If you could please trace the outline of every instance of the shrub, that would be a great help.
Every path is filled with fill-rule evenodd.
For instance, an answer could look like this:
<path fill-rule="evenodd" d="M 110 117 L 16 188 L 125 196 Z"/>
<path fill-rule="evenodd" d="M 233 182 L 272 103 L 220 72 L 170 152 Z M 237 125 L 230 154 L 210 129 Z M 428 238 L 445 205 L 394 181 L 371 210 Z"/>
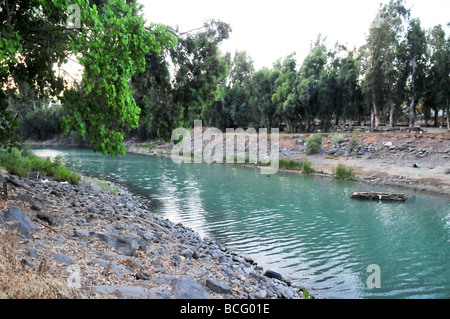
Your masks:
<path fill-rule="evenodd" d="M 305 141 L 308 143 L 306 149 L 306 153 L 309 155 L 314 154 L 319 152 L 322 146 L 322 134 L 319 133 L 314 135 Z"/>
<path fill-rule="evenodd" d="M 356 137 L 352 137 L 352 138 L 349 143 L 349 152 L 351 152 L 356 151 L 359 145 L 359 142 L 354 138 Z"/>
<path fill-rule="evenodd" d="M 4 167 L 9 173 L 20 176 L 24 176 L 34 171 L 37 171 L 45 176 L 51 176 L 57 181 L 68 181 L 69 183 L 77 185 L 81 179 L 80 175 L 71 171 L 62 165 L 62 159 L 57 157 L 53 163 L 50 159 L 44 159 L 32 154 L 24 157 L 18 149 L 12 149 L 10 153 L 4 150 L 0 150 L 0 166 Z"/>
<path fill-rule="evenodd" d="M 302 164 L 302 169 L 301 169 L 304 174 L 308 174 L 313 173 L 316 171 L 311 167 L 311 163 L 305 159 L 303 159 Z"/>
<path fill-rule="evenodd" d="M 333 170 L 333 177 L 337 179 L 342 179 L 353 180 L 355 179 L 355 175 L 352 168 L 347 168 L 341 163 L 340 162 L 335 170 Z"/>
<path fill-rule="evenodd" d="M 302 168 L 302 163 L 298 161 L 292 160 L 279 159 L 279 166 L 280 168 L 297 170 L 301 170 Z"/>
<path fill-rule="evenodd" d="M 334 135 L 331 139 L 331 143 L 332 145 L 336 145 L 341 143 L 345 141 L 344 137 L 343 136 L 338 134 L 339 135 Z"/>

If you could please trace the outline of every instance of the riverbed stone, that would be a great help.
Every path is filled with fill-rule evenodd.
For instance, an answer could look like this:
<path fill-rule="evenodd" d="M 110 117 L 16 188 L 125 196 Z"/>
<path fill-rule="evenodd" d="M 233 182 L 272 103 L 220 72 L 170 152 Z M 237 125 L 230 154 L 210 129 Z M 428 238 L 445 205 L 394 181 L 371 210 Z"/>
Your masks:
<path fill-rule="evenodd" d="M 172 292 L 173 296 L 177 299 L 211 299 L 212 297 L 205 289 L 203 285 L 197 281 L 194 280 L 186 276 L 181 277 L 173 280 L 172 283 Z"/>
<path fill-rule="evenodd" d="M 232 291 L 231 287 L 227 286 L 224 284 L 214 279 L 212 279 L 208 278 L 206 281 L 206 286 L 214 292 L 220 293 L 223 294 L 230 294 Z"/>
<path fill-rule="evenodd" d="M 23 237 L 27 238 L 31 238 L 31 233 L 38 230 L 38 228 L 31 220 L 26 213 L 21 210 L 16 206 L 12 206 L 4 213 L 0 213 L 0 224 L 5 223 L 9 228 L 13 229 L 17 229 Z"/>
<path fill-rule="evenodd" d="M 62 254 L 54 254 L 52 257 L 53 259 L 57 261 L 68 265 L 72 265 L 73 264 L 73 260 L 69 256 Z"/>

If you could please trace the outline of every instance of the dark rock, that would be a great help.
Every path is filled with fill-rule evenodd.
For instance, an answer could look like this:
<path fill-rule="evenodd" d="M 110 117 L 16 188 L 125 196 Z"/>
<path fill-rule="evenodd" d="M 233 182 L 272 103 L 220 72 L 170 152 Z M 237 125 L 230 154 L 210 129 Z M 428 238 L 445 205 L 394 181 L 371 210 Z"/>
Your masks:
<path fill-rule="evenodd" d="M 219 293 L 226 294 L 230 294 L 232 291 L 231 287 L 225 285 L 217 281 L 218 280 L 210 279 L 208 278 L 206 281 L 206 286 L 214 292 Z"/>
<path fill-rule="evenodd" d="M 21 211 L 17 206 L 11 206 L 6 213 L 0 214 L 0 223 L 7 223 L 10 228 L 16 229 L 20 232 L 23 237 L 30 238 L 30 234 L 38 229 L 38 227 L 34 225 L 30 219 L 25 212 Z"/>
<path fill-rule="evenodd" d="M 14 186 L 23 188 L 29 190 L 30 188 L 30 187 L 27 183 L 20 181 L 17 177 L 13 175 L 9 175 L 9 179 L 8 182 L 9 182 L 14 185 Z"/>
<path fill-rule="evenodd" d="M 52 256 L 54 260 L 55 260 L 62 263 L 69 265 L 73 264 L 73 260 L 69 257 L 65 255 L 61 254 L 56 254 Z"/>
<path fill-rule="evenodd" d="M 53 216 L 47 215 L 43 213 L 39 212 L 36 216 L 41 220 L 42 220 L 46 222 L 51 226 L 54 224 L 54 220 Z"/>
<path fill-rule="evenodd" d="M 276 278 L 274 279 L 282 280 L 282 275 L 274 271 L 268 270 L 266 272 L 265 270 L 264 276 L 271 278 Z"/>
<path fill-rule="evenodd" d="M 177 299 L 211 299 L 212 297 L 205 289 L 202 284 L 189 278 L 185 276 L 172 280 L 172 292 L 173 296 Z"/>

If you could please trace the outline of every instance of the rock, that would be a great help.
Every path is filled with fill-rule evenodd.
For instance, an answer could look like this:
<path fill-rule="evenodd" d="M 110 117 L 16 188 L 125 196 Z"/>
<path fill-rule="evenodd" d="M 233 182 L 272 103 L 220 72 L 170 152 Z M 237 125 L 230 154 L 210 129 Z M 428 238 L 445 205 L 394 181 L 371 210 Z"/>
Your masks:
<path fill-rule="evenodd" d="M 109 294 L 113 294 L 119 297 L 128 296 L 126 297 L 137 298 L 146 299 L 150 298 L 150 291 L 147 289 L 137 286 L 129 286 L 121 285 L 109 286 L 103 285 L 101 286 L 92 286 L 91 288 L 97 291 L 97 292 Z"/>
<path fill-rule="evenodd" d="M 9 179 L 8 181 L 12 184 L 17 187 L 20 187 L 29 190 L 30 188 L 30 187 L 27 183 L 20 181 L 17 177 L 13 175 L 9 175 Z"/>
<path fill-rule="evenodd" d="M 43 213 L 40 212 L 36 214 L 37 218 L 46 222 L 51 226 L 54 224 L 54 220 L 53 216 L 47 215 Z"/>
<path fill-rule="evenodd" d="M 206 286 L 214 292 L 224 294 L 231 294 L 232 292 L 232 291 L 231 287 L 225 285 L 216 280 L 207 278 L 209 279 L 206 280 Z"/>
<path fill-rule="evenodd" d="M 40 211 L 44 209 L 44 205 L 40 202 L 32 197 L 32 196 L 25 194 L 19 194 L 16 198 L 17 200 L 21 200 L 27 202 L 31 205 L 31 209 L 38 211 Z"/>
<path fill-rule="evenodd" d="M 267 297 L 267 290 L 265 289 L 263 289 L 261 290 L 256 293 L 255 294 L 255 298 L 260 299 L 266 299 Z"/>
<path fill-rule="evenodd" d="M 99 258 L 95 258 L 90 262 L 95 265 L 96 264 L 107 269 L 108 269 L 112 270 L 115 275 L 120 279 L 122 279 L 124 278 L 123 273 L 120 267 L 116 264 L 112 262 L 109 262 L 103 259 Z"/>
<path fill-rule="evenodd" d="M 199 282 L 193 280 L 185 276 L 172 280 L 172 292 L 173 296 L 177 299 L 211 299 L 212 297 Z"/>
<path fill-rule="evenodd" d="M 10 228 L 16 229 L 20 232 L 22 236 L 26 238 L 30 238 L 31 233 L 39 229 L 38 227 L 32 223 L 32 222 L 25 212 L 21 211 L 17 206 L 11 206 L 6 213 L 0 214 L 0 223 L 7 223 Z"/>
<path fill-rule="evenodd" d="M 444 174 L 450 174 L 450 168 L 448 168 L 444 170 Z"/>
<path fill-rule="evenodd" d="M 65 255 L 61 254 L 56 254 L 52 256 L 54 260 L 55 260 L 62 263 L 69 265 L 73 264 L 73 260 L 69 257 Z"/>
<path fill-rule="evenodd" d="M 271 278 L 276 278 L 274 279 L 282 280 L 282 275 L 274 271 L 268 270 L 266 272 L 265 270 L 264 276 Z"/>
<path fill-rule="evenodd" d="M 77 229 L 74 231 L 74 235 L 77 237 L 83 238 L 85 237 L 89 237 L 89 231 L 84 229 Z"/>

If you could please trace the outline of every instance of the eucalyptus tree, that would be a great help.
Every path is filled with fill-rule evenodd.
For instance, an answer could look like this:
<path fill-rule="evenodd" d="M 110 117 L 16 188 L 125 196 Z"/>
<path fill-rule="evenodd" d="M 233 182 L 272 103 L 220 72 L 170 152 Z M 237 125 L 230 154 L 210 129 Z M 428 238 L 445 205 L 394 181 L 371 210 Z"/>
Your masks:
<path fill-rule="evenodd" d="M 313 129 L 313 123 L 314 119 L 319 112 L 320 108 L 319 94 L 320 78 L 321 74 L 324 69 L 327 62 L 327 48 L 325 44 L 325 39 L 320 35 L 311 47 L 310 51 L 300 68 L 297 81 L 296 88 L 299 100 L 303 110 L 305 123 L 304 123 L 306 132 L 311 132 Z"/>
<path fill-rule="evenodd" d="M 411 19 L 409 25 L 406 37 L 406 44 L 408 61 L 410 61 L 409 65 L 411 70 L 410 83 L 410 101 L 408 113 L 408 117 L 409 127 L 413 127 L 415 120 L 415 108 L 420 96 L 424 93 L 425 85 L 425 77 L 427 57 L 427 45 L 425 33 L 420 24 L 420 19 Z"/>
<path fill-rule="evenodd" d="M 426 88 L 423 100 L 424 100 L 424 105 L 434 110 L 435 118 L 435 125 L 437 125 L 437 118 L 440 111 L 447 113 L 447 118 L 448 128 L 450 131 L 450 107 L 449 103 L 450 93 L 450 35 L 446 36 L 446 33 L 441 25 L 438 25 L 427 31 L 427 43 L 429 62 L 429 67 L 427 68 L 426 81 Z"/>
<path fill-rule="evenodd" d="M 294 92 L 298 74 L 297 67 L 297 63 L 295 57 L 295 53 L 290 54 L 281 62 L 280 60 L 275 63 L 274 67 L 278 70 L 280 74 L 275 83 L 274 91 L 272 96 L 272 100 L 276 105 L 276 113 L 286 124 L 289 132 L 294 132 L 298 129 L 298 124 L 300 120 L 301 106 L 298 99 L 294 98 L 296 92 Z"/>
<path fill-rule="evenodd" d="M 370 84 L 372 110 L 371 108 L 371 127 L 380 125 L 380 114 L 386 109 L 382 106 L 386 103 L 389 107 L 389 123 L 393 126 L 394 102 L 396 87 L 398 85 L 400 69 L 399 68 L 398 53 L 405 21 L 409 18 L 410 10 L 405 8 L 403 0 L 391 0 L 390 2 L 379 9 L 377 15 L 370 28 L 366 47 L 368 51 L 368 64 L 366 76 Z"/>

